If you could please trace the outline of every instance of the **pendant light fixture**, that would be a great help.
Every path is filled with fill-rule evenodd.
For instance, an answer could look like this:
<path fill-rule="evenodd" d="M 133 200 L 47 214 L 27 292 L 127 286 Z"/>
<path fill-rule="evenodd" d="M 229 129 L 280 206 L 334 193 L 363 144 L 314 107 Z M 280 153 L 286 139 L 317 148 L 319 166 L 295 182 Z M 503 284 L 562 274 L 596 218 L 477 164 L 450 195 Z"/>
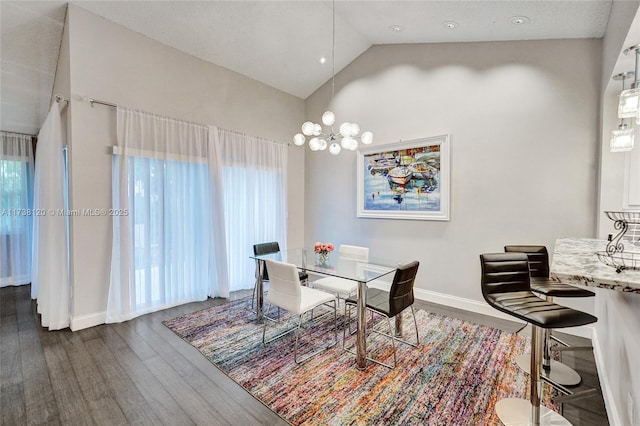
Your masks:
<path fill-rule="evenodd" d="M 301 127 L 302 133 L 297 133 L 293 139 L 295 145 L 300 146 L 306 144 L 306 137 L 312 137 L 309 141 L 309 148 L 313 151 L 321 151 L 329 148 L 329 152 L 334 155 L 339 154 L 343 148 L 354 151 L 358 148 L 358 138 L 363 144 L 367 145 L 373 143 L 373 134 L 369 131 L 362 132 L 360 136 L 360 128 L 357 123 L 343 122 L 338 128 L 337 133 L 334 127 L 336 120 L 335 114 L 331 111 L 327 110 L 322 114 L 322 122 L 328 129 L 324 129 L 320 124 L 307 121 Z M 332 95 L 331 99 L 333 103 L 335 88 L 335 0 L 332 0 L 332 78 L 331 82 L 332 88 Z"/>
<path fill-rule="evenodd" d="M 629 71 L 629 72 L 621 73 L 612 77 L 616 81 L 621 80 L 622 82 L 623 90 L 620 96 L 621 100 L 619 106 L 619 111 L 620 123 L 617 129 L 612 131 L 610 142 L 610 152 L 621 152 L 630 151 L 634 145 L 634 141 L 635 131 L 633 127 L 629 128 L 625 122 L 625 117 L 633 117 L 633 115 L 629 115 L 625 112 L 623 118 L 620 114 L 622 103 L 622 95 L 629 91 L 625 89 L 625 80 L 634 77 L 634 83 L 637 82 L 637 76 L 635 72 Z M 625 105 L 629 105 L 626 102 Z"/>
<path fill-rule="evenodd" d="M 635 52 L 635 69 L 633 74 L 634 80 L 630 88 L 622 91 L 619 97 L 618 114 L 619 119 L 634 117 L 638 120 L 640 97 L 640 88 L 638 82 L 638 70 L 640 54 L 640 44 L 629 47 L 623 51 L 626 56 L 631 52 Z"/>

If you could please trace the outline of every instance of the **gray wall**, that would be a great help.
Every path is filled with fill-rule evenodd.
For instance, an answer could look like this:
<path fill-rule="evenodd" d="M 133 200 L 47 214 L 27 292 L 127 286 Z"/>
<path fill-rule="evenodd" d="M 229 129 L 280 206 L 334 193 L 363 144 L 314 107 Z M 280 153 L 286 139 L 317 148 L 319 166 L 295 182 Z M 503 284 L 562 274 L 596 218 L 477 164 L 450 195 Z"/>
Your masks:
<path fill-rule="evenodd" d="M 356 152 L 342 152 L 337 158 L 326 152 L 306 153 L 306 205 L 305 240 L 308 245 L 317 240 L 370 246 L 371 256 L 389 256 L 422 262 L 416 285 L 423 295 L 433 292 L 446 301 L 466 307 L 475 302 L 481 305 L 479 253 L 501 251 L 504 244 L 546 244 L 552 251 L 556 238 L 564 236 L 591 237 L 595 235 L 595 216 L 599 139 L 599 90 L 601 78 L 601 40 L 550 40 L 544 41 L 394 45 L 374 45 L 336 76 L 336 95 L 332 107 L 339 121 L 355 121 L 364 129 L 373 130 L 376 144 L 444 134 L 451 136 L 451 221 L 443 222 L 356 218 Z M 330 87 L 328 83 L 306 100 L 306 118 L 318 122 L 330 99 Z"/>
<path fill-rule="evenodd" d="M 595 301 L 595 314 L 598 318 L 593 337 L 593 343 L 600 381 L 611 424 L 630 425 L 640 424 L 640 373 L 637 367 L 637 361 L 640 356 L 640 295 L 599 289 Z M 626 168 L 632 155 L 638 158 L 639 151 L 638 126 L 636 125 L 636 147 L 629 153 L 611 153 L 609 146 L 610 133 L 620 123 L 617 117 L 618 95 L 621 90 L 621 84 L 611 79 L 613 74 L 634 69 L 620 64 L 619 60 L 622 50 L 640 41 L 640 17 L 638 13 L 639 1 L 614 1 L 603 43 L 602 114 L 602 138 L 600 150 L 600 174 L 598 218 L 598 238 L 605 238 L 610 233 L 616 233 L 612 221 L 604 215 L 604 211 L 624 211 L 624 197 Z M 627 118 L 628 123 L 633 121 Z"/>
<path fill-rule="evenodd" d="M 71 209 L 108 209 L 111 205 L 111 177 L 112 157 L 110 148 L 115 142 L 115 109 L 98 105 L 92 108 L 81 97 L 86 96 L 175 118 L 208 124 L 287 143 L 303 119 L 304 104 L 302 100 L 221 67 L 203 61 L 168 47 L 70 4 L 68 26 L 70 54 L 71 110 Z M 78 329 L 103 323 L 110 273 L 111 243 L 111 217 L 72 217 L 72 269 L 73 313 L 72 328 Z M 290 149 L 288 181 L 289 201 L 288 243 L 293 246 L 301 245 L 303 240 L 304 198 L 302 183 L 304 179 L 304 153 L 299 150 Z"/>

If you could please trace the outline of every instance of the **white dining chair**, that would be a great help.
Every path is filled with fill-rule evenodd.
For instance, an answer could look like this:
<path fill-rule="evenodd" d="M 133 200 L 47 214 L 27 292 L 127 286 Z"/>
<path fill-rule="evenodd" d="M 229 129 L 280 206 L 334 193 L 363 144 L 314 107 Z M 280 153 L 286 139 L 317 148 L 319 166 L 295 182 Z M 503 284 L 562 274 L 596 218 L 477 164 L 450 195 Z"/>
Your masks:
<path fill-rule="evenodd" d="M 264 344 L 269 343 L 295 330 L 296 334 L 294 350 L 294 361 L 300 364 L 321 351 L 321 349 L 298 361 L 297 355 L 299 335 L 303 315 L 324 304 L 333 304 L 334 322 L 334 343 L 324 348 L 327 349 L 337 344 L 338 339 L 337 332 L 337 301 L 334 295 L 301 285 L 297 267 L 291 264 L 268 259 L 266 265 L 270 280 L 270 288 L 267 297 L 267 305 L 273 305 L 299 316 L 297 328 L 286 331 L 266 340 L 266 332 L 268 321 L 264 321 L 263 335 L 262 340 Z M 270 312 L 268 307 L 266 312 Z"/>
<path fill-rule="evenodd" d="M 337 277 L 325 277 L 312 282 L 313 288 L 334 294 L 340 299 L 341 297 L 345 299 L 356 293 L 358 284 L 356 281 L 346 279 Z M 341 258 L 345 258 L 364 261 L 368 260 L 369 252 L 369 247 L 364 247 L 344 244 L 339 247 L 339 253 Z"/>

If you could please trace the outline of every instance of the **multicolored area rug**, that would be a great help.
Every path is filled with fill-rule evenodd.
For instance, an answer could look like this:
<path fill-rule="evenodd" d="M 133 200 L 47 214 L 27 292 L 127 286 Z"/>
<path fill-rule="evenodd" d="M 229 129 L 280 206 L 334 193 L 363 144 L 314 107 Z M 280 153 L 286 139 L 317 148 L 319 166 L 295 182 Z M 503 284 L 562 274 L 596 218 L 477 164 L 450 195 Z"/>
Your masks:
<path fill-rule="evenodd" d="M 363 371 L 356 369 L 354 355 L 344 351 L 341 342 L 301 364 L 295 364 L 293 357 L 294 332 L 263 347 L 262 338 L 263 326 L 255 322 L 255 314 L 248 309 L 248 301 L 244 299 L 169 320 L 163 323 L 199 351 L 232 379 L 292 425 L 501 425 L 494 413 L 495 402 L 506 397 L 527 397 L 528 377 L 514 362 L 516 356 L 527 351 L 529 339 L 492 328 L 416 310 L 421 345 L 417 349 L 404 344 L 396 344 L 398 364 L 393 370 L 372 363 Z M 315 322 L 301 330 L 299 356 L 333 342 L 333 314 L 318 319 L 316 314 Z M 390 339 L 373 333 L 368 333 L 368 353 L 377 359 L 392 363 L 393 356 Z M 279 324 L 268 322 L 267 337 L 297 325 L 297 318 L 282 318 Z M 405 337 L 415 339 L 413 320 L 408 312 L 403 320 Z M 545 384 L 544 405 L 556 409 L 549 401 L 549 390 Z M 383 320 L 368 326 L 384 329 L 388 324 Z M 353 346 L 356 339 L 348 334 L 346 346 Z M 339 311 L 338 327 L 343 325 L 343 311 Z M 341 327 L 338 336 L 342 338 Z"/>

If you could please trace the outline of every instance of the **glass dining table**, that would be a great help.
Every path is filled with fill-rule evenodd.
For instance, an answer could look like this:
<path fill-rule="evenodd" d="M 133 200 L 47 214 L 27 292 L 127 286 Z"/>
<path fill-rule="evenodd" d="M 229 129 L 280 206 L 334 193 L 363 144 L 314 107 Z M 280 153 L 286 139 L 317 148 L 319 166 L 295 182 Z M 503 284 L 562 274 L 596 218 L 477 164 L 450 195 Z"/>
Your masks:
<path fill-rule="evenodd" d="M 367 366 L 366 351 L 366 303 L 367 283 L 388 275 L 392 275 L 401 263 L 392 260 L 370 257 L 365 260 L 342 256 L 337 252 L 330 253 L 325 263 L 319 263 L 317 254 L 311 249 L 293 249 L 284 251 L 262 255 L 254 255 L 249 257 L 256 260 L 256 286 L 257 290 L 256 301 L 256 313 L 258 322 L 263 322 L 264 287 L 262 278 L 266 259 L 272 259 L 296 265 L 298 269 L 305 272 L 337 277 L 357 282 L 357 301 L 356 365 L 359 369 L 363 369 Z M 401 325 L 397 322 L 396 329 L 398 334 Z"/>

